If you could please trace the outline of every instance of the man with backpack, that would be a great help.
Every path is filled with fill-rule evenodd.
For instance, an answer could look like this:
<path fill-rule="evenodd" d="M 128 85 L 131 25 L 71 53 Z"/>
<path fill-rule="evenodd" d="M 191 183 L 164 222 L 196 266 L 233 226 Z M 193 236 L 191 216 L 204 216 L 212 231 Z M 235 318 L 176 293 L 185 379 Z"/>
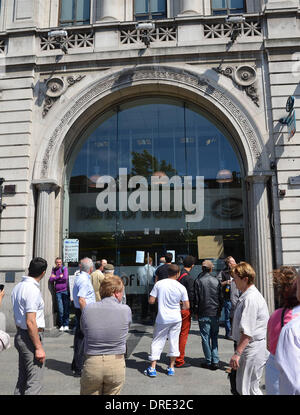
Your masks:
<path fill-rule="evenodd" d="M 181 309 L 182 323 L 181 330 L 179 338 L 179 346 L 180 356 L 177 357 L 175 363 L 175 367 L 180 368 L 190 367 L 192 365 L 184 361 L 185 349 L 191 325 L 191 318 L 192 312 L 194 305 L 194 295 L 195 297 L 194 288 L 194 280 L 190 273 L 191 270 L 194 266 L 195 262 L 195 258 L 191 256 L 186 256 L 183 261 L 183 268 L 180 276 L 177 281 L 178 281 L 185 287 L 187 291 L 190 304 L 190 309 Z"/>

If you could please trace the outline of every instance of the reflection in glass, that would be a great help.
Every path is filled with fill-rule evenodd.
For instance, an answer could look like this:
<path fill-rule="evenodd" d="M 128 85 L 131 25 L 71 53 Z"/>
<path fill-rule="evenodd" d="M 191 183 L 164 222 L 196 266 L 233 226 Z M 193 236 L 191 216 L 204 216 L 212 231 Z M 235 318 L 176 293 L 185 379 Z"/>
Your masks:
<path fill-rule="evenodd" d="M 160 257 L 168 250 L 175 250 L 177 263 L 186 255 L 194 255 L 201 263 L 202 256 L 199 246 L 202 237 L 212 235 L 222 241 L 224 256 L 232 255 L 238 261 L 244 259 L 244 227 L 242 186 L 240 164 L 240 157 L 228 132 L 208 113 L 201 111 L 196 107 L 174 99 L 146 98 L 120 105 L 118 111 L 105 114 L 96 120 L 90 134 L 85 138 L 75 158 L 74 164 L 69 166 L 69 214 L 69 237 L 80 239 L 80 255 L 98 259 L 105 258 L 116 265 L 117 273 L 128 276 L 134 275 L 132 284 L 126 287 L 126 291 L 129 296 L 144 292 L 145 287 L 139 286 L 136 271 L 142 264 L 135 264 L 136 251 L 143 251 L 153 257 L 153 265 L 157 265 Z M 187 223 L 185 209 L 175 209 L 174 196 L 178 190 L 170 185 L 170 211 L 161 210 L 164 201 L 161 184 L 158 196 L 158 210 L 151 212 L 151 176 L 157 176 L 160 182 L 176 177 L 183 183 L 186 176 L 191 176 L 194 191 L 196 184 L 196 176 L 204 176 L 204 217 L 202 221 Z M 126 188 L 130 180 L 141 175 L 148 184 L 148 210 L 119 209 L 120 189 L 122 190 L 123 203 L 127 203 L 131 196 L 137 189 Z M 98 178 L 109 175 L 116 184 L 117 210 L 101 212 L 95 207 L 98 193 L 106 190 L 97 188 Z M 227 169 L 231 174 L 231 181 L 217 181 L 217 174 Z M 119 168 L 128 173 L 120 178 L 125 181 L 125 192 L 120 186 Z M 221 259 L 213 256 L 216 271 L 223 266 Z"/>

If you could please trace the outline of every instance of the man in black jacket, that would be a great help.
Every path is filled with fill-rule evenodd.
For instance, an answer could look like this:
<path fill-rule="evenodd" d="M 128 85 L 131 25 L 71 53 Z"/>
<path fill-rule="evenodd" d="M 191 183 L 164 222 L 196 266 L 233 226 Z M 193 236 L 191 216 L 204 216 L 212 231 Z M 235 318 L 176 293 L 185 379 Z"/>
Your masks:
<path fill-rule="evenodd" d="M 181 330 L 179 338 L 179 346 L 180 356 L 176 357 L 175 366 L 178 368 L 182 368 L 191 366 L 192 365 L 184 361 L 185 349 L 191 324 L 191 310 L 193 310 L 194 304 L 194 278 L 189 274 L 195 263 L 195 258 L 192 256 L 188 256 L 184 258 L 183 263 L 184 268 L 182 269 L 181 274 L 177 281 L 179 281 L 187 290 L 189 300 L 190 304 L 190 309 L 187 310 L 181 309 L 182 323 Z"/>
<path fill-rule="evenodd" d="M 195 312 L 198 317 L 200 333 L 202 340 L 202 346 L 206 361 L 200 366 L 213 370 L 217 370 L 219 366 L 218 345 L 219 320 L 223 305 L 223 301 L 222 290 L 220 282 L 215 276 L 211 275 L 213 264 L 209 259 L 202 262 L 202 272 L 195 281 L 194 290 L 195 288 L 195 304 L 194 306 Z"/>

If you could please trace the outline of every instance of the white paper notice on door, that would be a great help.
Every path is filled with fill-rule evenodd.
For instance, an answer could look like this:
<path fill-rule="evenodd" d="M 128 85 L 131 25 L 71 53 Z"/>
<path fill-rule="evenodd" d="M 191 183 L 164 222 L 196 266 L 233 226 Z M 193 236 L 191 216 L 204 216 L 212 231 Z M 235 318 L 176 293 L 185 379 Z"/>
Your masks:
<path fill-rule="evenodd" d="M 134 262 L 139 263 L 144 263 L 145 259 L 145 252 L 143 251 L 136 251 L 136 261 Z"/>

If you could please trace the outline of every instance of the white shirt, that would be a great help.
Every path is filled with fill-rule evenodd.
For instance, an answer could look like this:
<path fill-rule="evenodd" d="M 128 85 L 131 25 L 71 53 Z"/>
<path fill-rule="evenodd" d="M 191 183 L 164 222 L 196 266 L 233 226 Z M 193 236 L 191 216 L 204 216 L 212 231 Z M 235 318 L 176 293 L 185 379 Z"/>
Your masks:
<path fill-rule="evenodd" d="M 188 296 L 186 288 L 179 282 L 170 278 L 166 278 L 157 282 L 154 286 L 150 294 L 150 296 L 156 297 L 158 300 L 158 313 L 156 319 L 156 324 L 167 324 L 174 323 L 182 321 L 180 305 L 180 301 L 188 301 Z"/>
<path fill-rule="evenodd" d="M 36 322 L 38 328 L 45 328 L 44 309 L 44 302 L 41 293 L 40 288 L 40 284 L 32 277 L 27 276 L 23 276 L 22 281 L 15 286 L 12 292 L 11 297 L 12 303 L 13 305 L 14 317 L 16 325 L 21 328 L 27 330 L 26 317 L 26 313 L 32 312 L 36 312 Z"/>
<path fill-rule="evenodd" d="M 140 283 L 141 286 L 145 286 L 148 284 L 153 284 L 153 277 L 155 273 L 155 268 L 151 265 L 146 264 L 138 269 L 138 275 Z"/>
<path fill-rule="evenodd" d="M 275 357 L 275 363 L 278 368 L 280 373 L 279 378 L 279 389 L 280 395 L 300 395 L 300 317 L 297 317 L 289 322 L 282 328 L 277 345 Z"/>
<path fill-rule="evenodd" d="M 236 305 L 233 321 L 232 332 L 232 336 L 235 341 L 239 342 L 241 334 L 244 334 L 250 337 L 252 341 L 262 340 L 266 338 L 267 325 L 269 317 L 268 307 L 264 298 L 254 285 L 251 285 L 239 298 Z"/>
<path fill-rule="evenodd" d="M 93 286 L 91 282 L 91 278 L 89 274 L 83 271 L 82 270 L 79 274 L 75 275 L 74 282 L 73 291 L 73 295 L 74 307 L 78 309 L 80 308 L 79 300 L 79 296 L 85 299 L 87 305 L 88 304 L 96 302 L 96 299 L 94 290 Z"/>

